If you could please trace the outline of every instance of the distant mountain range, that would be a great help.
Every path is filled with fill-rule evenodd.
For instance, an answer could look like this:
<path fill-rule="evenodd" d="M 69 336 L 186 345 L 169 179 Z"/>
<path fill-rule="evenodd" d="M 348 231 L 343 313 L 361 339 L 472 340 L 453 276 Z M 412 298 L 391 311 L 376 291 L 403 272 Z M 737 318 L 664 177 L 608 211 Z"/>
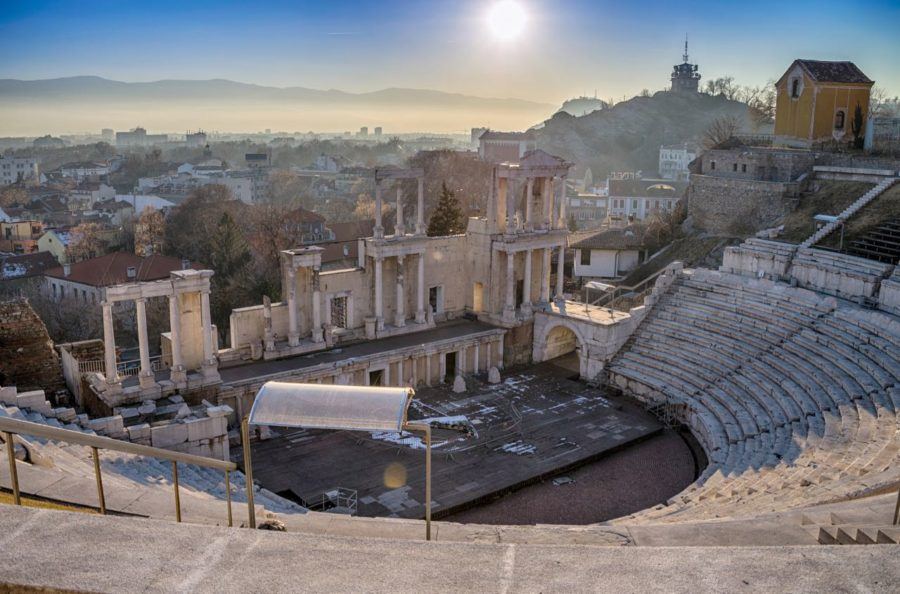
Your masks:
<path fill-rule="evenodd" d="M 283 88 L 242 83 L 223 79 L 201 80 L 165 80 L 133 83 L 116 81 L 94 76 L 77 76 L 64 78 L 37 80 L 0 79 L 0 110 L 22 113 L 25 119 L 54 115 L 53 120 L 60 120 L 71 109 L 75 126 L 69 125 L 66 129 L 82 129 L 83 109 L 89 106 L 107 113 L 97 115 L 95 127 L 121 127 L 138 125 L 169 130 L 183 128 L 180 120 L 187 116 L 193 127 L 247 130 L 237 122 L 260 121 L 257 126 L 282 129 L 324 129 L 323 124 L 343 129 L 361 125 L 383 125 L 386 130 L 446 130 L 449 123 L 457 131 L 476 126 L 524 128 L 546 118 L 554 110 L 552 105 L 513 98 L 489 98 L 422 89 L 392 88 L 362 93 L 294 87 Z M 165 126 L 165 118 L 153 122 L 155 115 L 174 116 L 173 112 L 181 112 L 177 122 Z M 14 130 L 3 130 L 12 124 L 8 118 L 0 118 L 0 133 L 9 134 Z M 397 129 L 402 121 L 418 121 L 422 127 Z M 230 119 L 227 110 L 241 109 L 242 113 Z M 123 117 L 131 123 L 119 124 L 109 119 Z M 427 119 L 440 116 L 432 127 L 427 127 Z M 46 118 L 33 123 L 48 125 Z M 404 113 L 414 108 L 419 114 Z M 260 113 L 254 118 L 248 109 Z M 154 107 L 154 112 L 146 112 L 148 106 Z M 127 119 L 136 116 L 140 121 Z"/>

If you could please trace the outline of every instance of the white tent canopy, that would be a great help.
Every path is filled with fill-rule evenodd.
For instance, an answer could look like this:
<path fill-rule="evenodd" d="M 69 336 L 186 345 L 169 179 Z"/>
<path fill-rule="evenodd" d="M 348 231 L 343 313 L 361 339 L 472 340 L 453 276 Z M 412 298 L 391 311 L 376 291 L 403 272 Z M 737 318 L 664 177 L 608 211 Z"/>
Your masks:
<path fill-rule="evenodd" d="M 257 394 L 248 419 L 250 424 L 257 425 L 342 430 L 381 431 L 403 431 L 407 418 L 407 409 L 414 393 L 411 389 L 400 387 L 386 388 L 378 387 L 291 383 L 270 381 L 265 383 Z"/>

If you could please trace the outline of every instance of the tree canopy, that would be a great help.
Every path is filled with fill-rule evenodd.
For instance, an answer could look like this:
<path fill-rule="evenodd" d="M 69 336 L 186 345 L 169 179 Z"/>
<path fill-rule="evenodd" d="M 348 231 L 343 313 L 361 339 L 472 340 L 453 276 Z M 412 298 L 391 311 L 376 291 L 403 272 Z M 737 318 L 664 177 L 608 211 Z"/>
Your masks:
<path fill-rule="evenodd" d="M 432 215 L 429 221 L 427 232 L 427 236 L 443 236 L 463 233 L 465 230 L 465 218 L 461 207 L 458 200 L 453 192 L 443 183 L 437 206 Z"/>

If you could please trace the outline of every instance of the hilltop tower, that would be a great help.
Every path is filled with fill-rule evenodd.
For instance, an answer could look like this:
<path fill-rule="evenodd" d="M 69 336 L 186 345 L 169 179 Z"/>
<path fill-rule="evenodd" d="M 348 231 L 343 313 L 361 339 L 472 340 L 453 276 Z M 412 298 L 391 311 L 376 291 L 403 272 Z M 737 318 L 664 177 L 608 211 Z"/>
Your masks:
<path fill-rule="evenodd" d="M 688 39 L 686 34 L 684 49 L 683 62 L 673 67 L 673 72 L 671 76 L 671 91 L 681 93 L 695 93 L 699 92 L 699 81 L 701 77 L 698 71 L 698 65 L 689 63 L 688 46 Z"/>

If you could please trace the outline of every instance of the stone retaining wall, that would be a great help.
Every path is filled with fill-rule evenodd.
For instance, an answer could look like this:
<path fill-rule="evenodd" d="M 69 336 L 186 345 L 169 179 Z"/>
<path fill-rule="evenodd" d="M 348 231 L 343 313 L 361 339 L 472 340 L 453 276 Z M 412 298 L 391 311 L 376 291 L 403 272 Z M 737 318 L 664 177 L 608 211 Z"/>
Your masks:
<path fill-rule="evenodd" d="M 772 226 L 777 223 L 796 206 L 800 184 L 796 182 L 772 182 L 693 175 L 688 191 L 688 213 L 693 219 L 694 228 L 716 233 L 737 234 L 750 233 L 758 229 Z"/>

